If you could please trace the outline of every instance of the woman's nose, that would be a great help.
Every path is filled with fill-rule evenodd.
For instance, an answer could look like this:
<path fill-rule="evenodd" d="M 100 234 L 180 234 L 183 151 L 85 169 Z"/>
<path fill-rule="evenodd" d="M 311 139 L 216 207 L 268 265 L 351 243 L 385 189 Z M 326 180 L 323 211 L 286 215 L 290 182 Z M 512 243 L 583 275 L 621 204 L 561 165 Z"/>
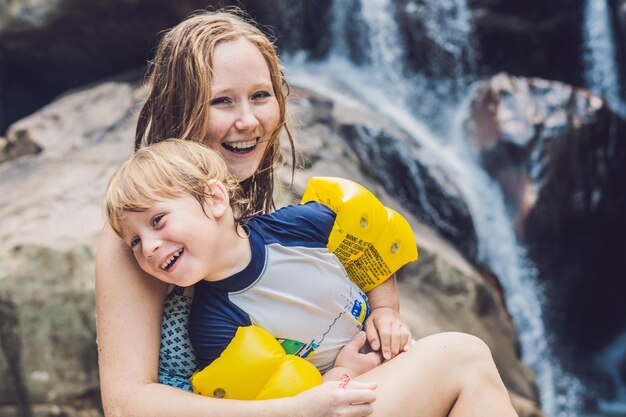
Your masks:
<path fill-rule="evenodd" d="M 237 117 L 235 124 L 236 129 L 242 131 L 247 131 L 252 130 L 256 128 L 258 124 L 258 120 L 250 104 L 246 103 L 241 105 L 238 112 Z"/>

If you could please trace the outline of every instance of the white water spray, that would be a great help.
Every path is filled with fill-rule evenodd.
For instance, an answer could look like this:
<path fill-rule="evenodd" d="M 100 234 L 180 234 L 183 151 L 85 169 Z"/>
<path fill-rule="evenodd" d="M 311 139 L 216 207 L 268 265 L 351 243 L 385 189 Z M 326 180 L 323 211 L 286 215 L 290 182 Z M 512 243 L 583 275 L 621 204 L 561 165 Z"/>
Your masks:
<path fill-rule="evenodd" d="M 613 38 L 613 25 L 607 0 L 586 0 L 585 6 L 583 35 L 585 52 L 584 56 L 585 62 L 585 80 L 588 88 L 606 99 L 612 109 L 622 116 L 626 118 L 626 103 L 620 96 L 621 88 L 615 46 Z"/>

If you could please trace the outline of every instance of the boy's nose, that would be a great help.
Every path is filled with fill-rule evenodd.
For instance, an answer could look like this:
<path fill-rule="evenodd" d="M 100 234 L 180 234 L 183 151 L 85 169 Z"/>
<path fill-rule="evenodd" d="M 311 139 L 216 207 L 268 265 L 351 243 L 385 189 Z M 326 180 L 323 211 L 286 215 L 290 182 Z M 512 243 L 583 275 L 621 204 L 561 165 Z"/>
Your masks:
<path fill-rule="evenodd" d="M 148 240 L 144 240 L 142 247 L 143 248 L 144 256 L 147 258 L 151 258 L 161 245 L 162 241 L 158 239 L 146 239 Z"/>

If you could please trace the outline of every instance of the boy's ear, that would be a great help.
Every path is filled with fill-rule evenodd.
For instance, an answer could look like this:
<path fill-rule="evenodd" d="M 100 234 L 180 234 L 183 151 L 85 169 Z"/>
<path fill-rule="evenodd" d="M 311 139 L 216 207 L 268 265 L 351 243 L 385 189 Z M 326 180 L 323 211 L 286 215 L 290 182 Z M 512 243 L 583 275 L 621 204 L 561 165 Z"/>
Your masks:
<path fill-rule="evenodd" d="M 215 218 L 220 218 L 227 212 L 230 207 L 229 195 L 224 185 L 221 181 L 212 180 L 207 183 L 207 192 L 209 196 L 211 196 L 207 204 L 208 209 Z"/>

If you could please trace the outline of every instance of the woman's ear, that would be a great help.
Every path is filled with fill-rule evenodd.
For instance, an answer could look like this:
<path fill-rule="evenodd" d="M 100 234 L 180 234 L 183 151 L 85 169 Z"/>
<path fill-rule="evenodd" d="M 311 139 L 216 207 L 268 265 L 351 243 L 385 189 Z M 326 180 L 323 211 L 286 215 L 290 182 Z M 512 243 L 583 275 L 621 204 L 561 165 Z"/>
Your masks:
<path fill-rule="evenodd" d="M 210 196 L 207 202 L 207 208 L 215 219 L 219 218 L 229 211 L 230 207 L 230 202 L 229 195 L 222 181 L 212 180 L 207 183 L 207 194 Z"/>

